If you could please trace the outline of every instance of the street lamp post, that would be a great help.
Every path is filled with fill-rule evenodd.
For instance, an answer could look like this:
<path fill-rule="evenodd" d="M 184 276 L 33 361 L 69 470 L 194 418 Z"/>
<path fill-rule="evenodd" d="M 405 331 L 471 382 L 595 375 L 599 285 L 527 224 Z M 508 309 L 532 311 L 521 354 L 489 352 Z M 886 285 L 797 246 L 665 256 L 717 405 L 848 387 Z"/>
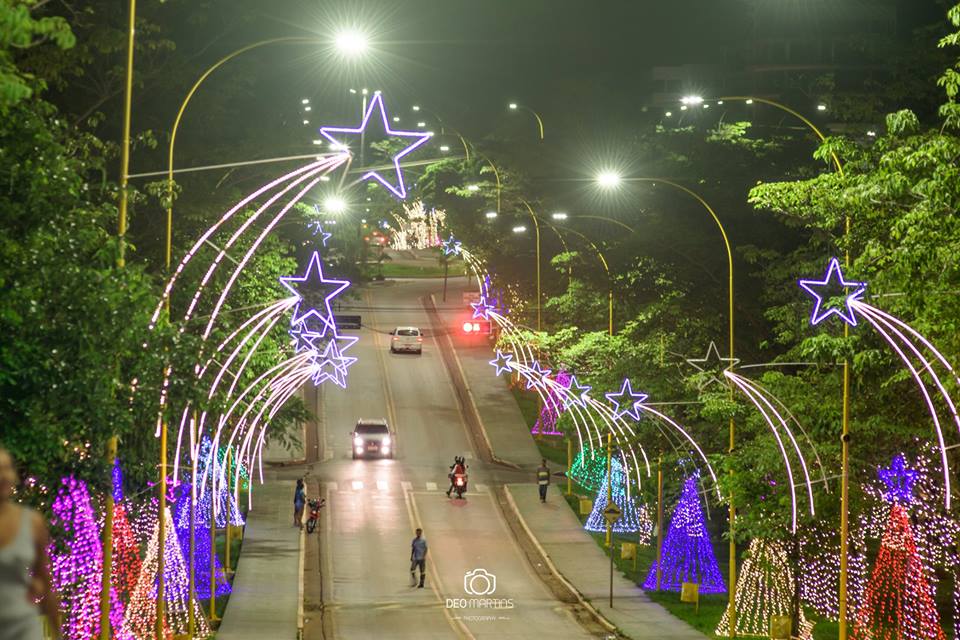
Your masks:
<path fill-rule="evenodd" d="M 538 127 L 540 141 L 544 140 L 544 130 L 543 121 L 540 115 L 536 111 L 529 107 L 515 102 L 508 103 L 508 108 L 513 111 L 522 109 L 532 114 L 536 120 Z"/>

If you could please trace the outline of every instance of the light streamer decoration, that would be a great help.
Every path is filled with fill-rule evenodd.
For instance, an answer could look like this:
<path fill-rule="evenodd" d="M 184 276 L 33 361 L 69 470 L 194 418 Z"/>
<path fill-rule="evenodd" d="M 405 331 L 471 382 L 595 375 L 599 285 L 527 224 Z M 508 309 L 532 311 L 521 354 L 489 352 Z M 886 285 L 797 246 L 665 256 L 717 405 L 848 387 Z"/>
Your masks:
<path fill-rule="evenodd" d="M 739 358 L 722 357 L 715 342 L 711 341 L 703 358 L 685 358 L 686 362 L 698 371 L 705 374 L 698 382 L 698 391 L 703 391 L 706 387 L 714 384 L 724 386 L 723 374 L 733 368 L 740 362 Z"/>
<path fill-rule="evenodd" d="M 531 431 L 535 435 L 563 435 L 563 432 L 557 429 L 557 422 L 560 415 L 565 409 L 565 402 L 555 390 L 552 386 L 546 394 L 549 401 L 543 405 L 540 414 Z M 570 388 L 571 376 L 565 371 L 560 370 L 556 375 L 554 381 L 556 384 L 568 389 Z"/>
<path fill-rule="evenodd" d="M 954 384 L 960 384 L 960 380 L 952 365 L 928 339 L 904 322 L 885 312 L 862 301 L 866 283 L 845 280 L 838 259 L 831 258 L 824 280 L 800 280 L 799 285 L 816 300 L 810 322 L 815 325 L 832 316 L 836 316 L 850 326 L 857 326 L 857 314 L 865 318 L 894 351 L 904 364 L 921 393 L 925 404 L 933 422 L 939 448 L 944 486 L 943 496 L 947 510 L 951 505 L 951 481 L 945 435 L 933 394 L 924 379 L 924 375 L 930 379 L 946 409 L 947 413 L 960 434 L 960 420 L 954 400 L 937 372 L 938 367 L 954 379 Z M 835 307 L 825 307 L 825 295 L 820 290 L 830 287 L 847 287 L 842 309 Z"/>
<path fill-rule="evenodd" d="M 359 126 L 355 128 L 326 126 L 319 129 L 320 134 L 339 150 L 349 152 L 349 146 L 341 141 L 352 136 L 359 138 L 367 128 L 374 110 L 378 111 L 380 117 L 377 123 L 382 123 L 383 131 L 389 136 L 393 137 L 408 138 L 412 142 L 391 158 L 396 176 L 395 183 L 388 181 L 376 171 L 368 171 L 361 176 L 360 181 L 374 179 L 386 188 L 399 200 L 404 200 L 407 194 L 402 172 L 399 161 L 427 142 L 434 135 L 430 132 L 394 130 L 390 128 L 386 111 L 381 93 L 377 91 L 369 103 Z"/>
<path fill-rule="evenodd" d="M 697 490 L 698 475 L 686 478 L 680 500 L 671 517 L 669 529 L 664 542 L 661 560 L 661 589 L 669 591 L 679 592 L 683 582 L 698 583 L 700 594 L 725 593 L 727 590 L 718 565 L 707 530 Z M 657 589 L 657 562 L 654 562 L 643 585 L 643 589 Z"/>
<path fill-rule="evenodd" d="M 771 616 L 793 616 L 794 611 L 792 606 L 795 587 L 794 577 L 784 545 L 781 541 L 756 538 L 751 541 L 736 583 L 736 636 L 768 636 Z M 801 640 L 811 640 L 813 625 L 806 620 L 802 607 L 799 608 L 798 626 L 802 631 Z M 729 608 L 724 613 L 715 631 L 716 636 L 730 637 Z"/>
<path fill-rule="evenodd" d="M 636 533 L 639 544 L 646 545 L 650 543 L 653 527 L 653 523 L 647 506 L 639 501 L 637 497 L 628 496 L 626 489 L 628 482 L 622 463 L 617 458 L 611 459 L 610 481 L 612 500 L 621 509 L 621 517 L 611 526 L 614 533 Z M 607 524 L 603 512 L 607 505 L 608 483 L 605 469 L 593 504 L 593 508 L 584 525 L 585 530 L 598 533 L 606 531 Z"/>

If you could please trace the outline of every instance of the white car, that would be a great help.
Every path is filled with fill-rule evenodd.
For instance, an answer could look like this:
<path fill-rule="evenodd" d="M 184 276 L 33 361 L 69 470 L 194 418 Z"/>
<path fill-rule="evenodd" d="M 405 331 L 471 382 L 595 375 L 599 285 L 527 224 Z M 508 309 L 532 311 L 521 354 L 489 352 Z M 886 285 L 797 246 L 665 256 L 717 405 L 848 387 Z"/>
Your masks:
<path fill-rule="evenodd" d="M 354 429 L 350 434 L 352 455 L 353 459 L 370 456 L 385 458 L 393 458 L 395 448 L 394 435 L 391 431 L 386 420 L 382 418 L 372 419 L 365 419 L 361 418 L 357 423 Z"/>
<path fill-rule="evenodd" d="M 392 354 L 401 351 L 411 351 L 419 354 L 422 353 L 422 347 L 423 337 L 419 327 L 401 326 L 394 329 L 391 333 L 391 339 L 390 350 Z"/>

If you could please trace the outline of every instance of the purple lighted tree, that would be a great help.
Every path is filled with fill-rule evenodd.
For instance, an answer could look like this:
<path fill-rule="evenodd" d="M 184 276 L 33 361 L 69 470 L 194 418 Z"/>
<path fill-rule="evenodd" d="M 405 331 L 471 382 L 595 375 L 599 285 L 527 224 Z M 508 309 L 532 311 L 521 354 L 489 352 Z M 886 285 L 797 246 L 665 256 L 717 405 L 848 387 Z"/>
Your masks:
<path fill-rule="evenodd" d="M 726 588 L 707 531 L 697 489 L 699 475 L 695 474 L 687 479 L 679 502 L 672 515 L 669 529 L 663 546 L 661 588 L 665 590 L 679 592 L 684 581 L 700 584 L 699 593 L 726 593 Z M 654 562 L 643 585 L 643 589 L 657 589 L 657 563 Z"/>
<path fill-rule="evenodd" d="M 561 392 L 547 384 L 546 398 L 538 419 L 531 431 L 532 434 L 547 435 L 563 435 L 556 427 L 557 421 L 560 414 L 564 409 L 564 400 L 561 396 Z M 555 382 L 567 390 L 570 386 L 571 378 L 570 373 L 560 370 L 555 378 Z"/>

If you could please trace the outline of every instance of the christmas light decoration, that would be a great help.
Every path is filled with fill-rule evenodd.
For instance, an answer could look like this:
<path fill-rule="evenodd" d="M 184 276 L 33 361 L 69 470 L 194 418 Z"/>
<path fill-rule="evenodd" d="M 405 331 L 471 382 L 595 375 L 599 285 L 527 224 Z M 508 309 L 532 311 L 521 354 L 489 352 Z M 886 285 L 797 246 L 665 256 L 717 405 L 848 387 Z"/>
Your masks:
<path fill-rule="evenodd" d="M 725 593 L 726 588 L 711 544 L 697 490 L 698 473 L 686 479 L 679 503 L 672 514 L 668 533 L 663 545 L 661 588 L 668 591 L 680 592 L 683 582 L 698 583 L 700 594 Z M 657 589 L 657 564 L 655 560 L 643 585 L 643 589 Z"/>
<path fill-rule="evenodd" d="M 82 481 L 71 476 L 62 479 L 60 488 L 51 506 L 52 514 L 51 523 L 53 530 L 59 533 L 50 548 L 52 587 L 58 593 L 63 616 L 61 628 L 64 636 L 72 640 L 92 640 L 99 637 L 100 617 L 100 599 L 103 557 L 99 537 L 99 532 L 87 485 Z"/>
<path fill-rule="evenodd" d="M 612 500 L 621 509 L 621 517 L 612 525 L 612 531 L 616 533 L 638 533 L 638 542 L 644 545 L 649 544 L 652 535 L 653 523 L 646 505 L 640 504 L 635 496 L 628 496 L 626 484 L 628 480 L 621 463 L 617 458 L 612 459 L 610 473 L 610 481 Z M 604 467 L 601 483 L 594 501 L 593 508 L 584 526 L 585 530 L 593 532 L 605 532 L 607 525 L 603 512 L 607 505 L 608 486 L 606 472 Z"/>
<path fill-rule="evenodd" d="M 496 368 L 495 375 L 499 376 L 504 372 L 511 372 L 511 366 L 512 354 L 503 352 L 497 348 L 495 358 L 488 363 Z"/>
<path fill-rule="evenodd" d="M 883 496 L 887 501 L 907 504 L 912 501 L 913 486 L 916 481 L 918 473 L 906 467 L 903 454 L 894 456 L 890 468 L 878 469 L 878 477 L 886 486 L 887 490 Z"/>
<path fill-rule="evenodd" d="M 396 175 L 396 185 L 392 184 L 385 179 L 376 171 L 369 171 L 361 176 L 361 180 L 375 179 L 400 200 L 406 199 L 406 190 L 400 165 L 400 160 L 413 151 L 424 144 L 432 137 L 432 133 L 426 132 L 392 130 L 389 125 L 386 110 L 384 106 L 382 96 L 379 92 L 375 92 L 362 119 L 361 124 L 355 128 L 333 127 L 321 127 L 319 131 L 321 135 L 341 150 L 347 148 L 338 138 L 344 139 L 342 134 L 350 134 L 358 136 L 364 132 L 368 125 L 371 115 L 376 108 L 379 112 L 384 130 L 387 136 L 409 138 L 414 141 L 392 157 L 392 162 Z"/>
<path fill-rule="evenodd" d="M 866 283 L 845 280 L 838 259 L 832 258 L 829 264 L 823 281 L 803 279 L 799 280 L 799 286 L 809 293 L 815 300 L 815 304 L 810 321 L 812 325 L 816 325 L 832 315 L 835 315 L 850 326 L 856 326 L 857 322 L 852 304 L 864 294 Z M 824 296 L 818 290 L 829 286 L 849 290 L 845 295 L 844 304 L 845 310 L 834 307 L 823 309 Z M 831 285 L 832 280 L 836 280 L 836 285 Z"/>
<path fill-rule="evenodd" d="M 479 302 L 471 302 L 470 306 L 474 309 L 472 318 L 477 319 L 490 320 L 489 315 L 491 311 L 496 311 L 497 307 L 493 304 L 490 304 L 484 295 L 481 295 Z"/>
<path fill-rule="evenodd" d="M 605 393 L 605 398 L 614 405 L 614 420 L 620 419 L 622 416 L 626 415 L 638 421 L 641 419 L 639 406 L 648 398 L 648 394 L 638 393 L 634 392 L 629 378 L 625 378 L 618 393 L 611 392 Z"/>
<path fill-rule="evenodd" d="M 113 469 L 113 483 L 114 513 L 113 517 L 111 578 L 113 588 L 122 602 L 129 602 L 139 577 L 141 561 L 140 556 L 140 545 L 129 520 L 126 504 L 123 499 L 123 478 L 119 460 L 116 458 Z M 114 621 L 114 630 L 119 629 L 123 617 L 121 612 L 118 620 Z"/>
<path fill-rule="evenodd" d="M 206 518 L 207 525 L 202 525 L 197 517 L 200 506 L 199 500 L 195 507 L 194 522 L 194 581 L 196 597 L 207 600 L 210 596 L 210 580 L 211 560 L 213 561 L 216 586 L 216 597 L 231 593 L 231 586 L 227 579 L 220 562 L 210 544 L 209 517 Z M 175 504 L 174 515 L 179 546 L 184 555 L 184 564 L 189 573 L 190 525 L 190 485 L 182 485 L 181 494 Z"/>
<path fill-rule="evenodd" d="M 520 372 L 527 380 L 526 389 L 531 389 L 538 385 L 543 385 L 543 379 L 547 377 L 551 372 L 553 370 L 547 369 L 543 369 L 540 362 L 534 359 L 532 366 Z"/>
<path fill-rule="evenodd" d="M 709 385 L 714 384 L 725 386 L 722 372 L 730 370 L 741 361 L 737 358 L 721 357 L 715 341 L 710 341 L 707 351 L 703 358 L 688 358 L 684 360 L 698 371 L 711 375 L 705 376 L 698 382 L 698 390 L 701 391 Z"/>
<path fill-rule="evenodd" d="M 540 414 L 531 431 L 532 434 L 547 435 L 563 435 L 556 427 L 557 421 L 560 414 L 564 409 L 564 402 L 560 391 L 552 385 L 548 385 L 543 404 Z M 569 387 L 571 376 L 565 371 L 559 371 L 555 379 L 555 384 L 564 389 Z"/>
<path fill-rule="evenodd" d="M 164 548 L 164 599 L 165 605 L 164 636 L 170 638 L 174 635 L 183 635 L 188 633 L 189 580 L 178 538 L 173 532 L 174 528 L 170 509 L 164 511 L 167 533 Z M 155 636 L 157 585 L 158 558 L 160 551 L 159 525 L 151 537 L 143 563 L 141 573 L 123 622 L 123 633 L 139 640 L 152 640 Z M 198 601 L 194 600 L 195 636 L 203 638 L 211 633 Z"/>
<path fill-rule="evenodd" d="M 296 326 L 308 318 L 316 318 L 321 324 L 320 337 L 324 336 L 328 329 L 336 335 L 336 326 L 333 312 L 330 305 L 331 301 L 351 284 L 347 281 L 325 278 L 319 253 L 315 251 L 311 256 L 308 266 L 303 276 L 284 276 L 279 278 L 280 283 L 298 297 L 299 301 L 294 309 L 291 325 Z"/>
<path fill-rule="evenodd" d="M 570 472 L 571 477 L 581 486 L 590 490 L 597 490 L 605 479 L 606 471 L 606 455 L 595 449 L 581 449 L 575 457 Z"/>
<path fill-rule="evenodd" d="M 564 408 L 566 409 L 575 404 L 582 408 L 586 408 L 589 398 L 589 392 L 593 387 L 580 384 L 575 375 L 571 375 L 567 388 L 570 389 L 570 393 L 565 395 L 564 400 Z"/>
<path fill-rule="evenodd" d="M 771 616 L 794 616 L 792 604 L 795 588 L 794 578 L 783 543 L 778 541 L 755 538 L 751 542 L 737 579 L 735 599 L 736 607 L 736 635 L 768 636 Z M 726 637 L 730 635 L 729 608 L 723 615 L 715 631 L 716 635 Z M 799 613 L 799 627 L 807 631 L 801 638 L 809 638 L 812 625 L 808 625 L 801 606 Z"/>
<path fill-rule="evenodd" d="M 230 474 L 228 483 L 227 471 L 224 464 L 225 448 L 220 447 L 217 455 L 218 461 L 215 467 L 218 477 L 216 484 L 216 528 L 225 528 L 227 524 L 227 516 L 229 512 L 229 524 L 241 527 L 244 523 L 244 519 L 236 500 L 235 495 L 229 488 L 233 482 L 234 474 Z M 195 511 L 195 526 L 209 528 L 212 499 L 212 493 L 209 487 L 211 470 L 208 466 L 211 459 L 213 446 L 210 438 L 204 437 L 201 446 L 200 455 L 197 462 L 197 478 L 202 480 L 203 484 L 198 484 L 198 496 Z M 185 529 L 189 527 L 189 520 L 183 521 L 182 516 L 190 517 L 188 511 L 178 511 L 177 529 Z"/>
<path fill-rule="evenodd" d="M 324 231 L 321 223 L 318 219 L 308 224 L 308 228 L 314 237 L 319 236 L 323 247 L 327 247 L 327 241 L 332 237 L 331 233 Z M 319 205 L 315 205 L 315 210 L 319 215 L 321 213 Z"/>
<path fill-rule="evenodd" d="M 444 256 L 455 255 L 459 255 L 461 252 L 461 247 L 462 243 L 454 238 L 454 237 L 451 233 L 449 237 L 450 238 L 442 243 L 442 248 Z"/>

